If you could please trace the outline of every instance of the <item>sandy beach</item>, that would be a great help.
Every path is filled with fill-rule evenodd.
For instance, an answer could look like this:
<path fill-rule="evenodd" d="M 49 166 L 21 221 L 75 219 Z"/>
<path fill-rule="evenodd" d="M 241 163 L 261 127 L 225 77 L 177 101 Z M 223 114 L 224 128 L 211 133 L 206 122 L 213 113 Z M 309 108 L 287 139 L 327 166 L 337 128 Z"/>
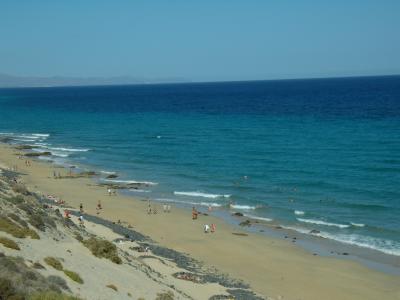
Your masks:
<path fill-rule="evenodd" d="M 197 220 L 192 220 L 190 211 L 173 207 L 171 213 L 163 213 L 162 204 L 152 203 L 157 206 L 157 214 L 147 214 L 147 202 L 121 195 L 109 196 L 105 187 L 101 187 L 89 178 L 73 178 L 53 179 L 53 170 L 65 175 L 69 170 L 61 168 L 55 169 L 52 164 L 31 159 L 31 166 L 25 166 L 25 159 L 18 159 L 19 152 L 8 145 L 2 144 L 0 148 L 0 166 L 5 167 L 16 166 L 21 175 L 22 182 L 32 191 L 45 195 L 53 195 L 64 200 L 69 205 L 77 209 L 82 202 L 85 213 L 96 216 L 97 201 L 101 201 L 103 208 L 98 217 L 114 222 L 120 222 L 149 237 L 161 245 L 189 255 L 195 259 L 204 262 L 205 267 L 214 268 L 246 283 L 257 293 L 275 299 L 316 299 L 400 299 L 399 276 L 390 275 L 370 269 L 358 263 L 338 258 L 322 257 L 303 250 L 290 241 L 266 237 L 258 234 L 245 231 L 238 227 L 230 225 L 215 217 L 200 215 Z M 203 234 L 203 224 L 216 224 L 216 233 Z M 193 297 L 197 299 L 208 299 L 205 297 Z"/>

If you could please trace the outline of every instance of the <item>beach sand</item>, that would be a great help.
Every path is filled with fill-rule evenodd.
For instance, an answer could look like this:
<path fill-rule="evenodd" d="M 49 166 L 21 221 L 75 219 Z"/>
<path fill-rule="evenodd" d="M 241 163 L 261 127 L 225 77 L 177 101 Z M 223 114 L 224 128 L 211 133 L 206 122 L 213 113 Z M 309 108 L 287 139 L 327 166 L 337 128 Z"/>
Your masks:
<path fill-rule="evenodd" d="M 108 196 L 106 188 L 97 186 L 94 181 L 88 178 L 70 179 L 53 179 L 54 166 L 45 162 L 33 161 L 30 167 L 25 166 L 24 160 L 18 159 L 17 151 L 6 145 L 0 145 L 0 163 L 7 166 L 17 165 L 23 182 L 33 191 L 46 195 L 50 194 L 61 198 L 73 207 L 78 208 L 82 202 L 86 213 L 96 215 L 96 205 L 100 199 L 103 209 L 99 217 L 115 222 L 120 220 L 129 224 L 137 231 L 149 236 L 159 244 L 187 254 L 209 266 L 249 283 L 252 289 L 263 295 L 280 299 L 400 299 L 400 277 L 386 274 L 368 268 L 356 262 L 337 258 L 316 256 L 295 245 L 290 241 L 262 236 L 256 233 L 245 232 L 236 226 L 232 226 L 215 217 L 200 215 L 198 220 L 192 220 L 190 211 L 173 207 L 171 213 L 163 213 L 161 204 L 154 203 L 158 209 L 158 214 L 147 215 L 147 202 L 120 195 Z M 217 231 L 212 234 L 203 234 L 203 224 L 216 224 Z M 56 169 L 65 175 L 69 170 Z M 233 232 L 246 233 L 247 235 L 234 235 Z"/>

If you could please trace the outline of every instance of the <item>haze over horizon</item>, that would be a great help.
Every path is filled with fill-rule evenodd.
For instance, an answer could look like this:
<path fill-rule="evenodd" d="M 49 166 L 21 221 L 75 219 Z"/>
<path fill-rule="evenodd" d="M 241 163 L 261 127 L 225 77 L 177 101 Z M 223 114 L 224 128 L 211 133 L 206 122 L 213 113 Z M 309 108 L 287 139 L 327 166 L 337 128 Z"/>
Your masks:
<path fill-rule="evenodd" d="M 114 77 L 139 78 L 139 81 L 178 78 L 187 81 L 226 81 L 388 75 L 400 74 L 400 40 L 397 30 L 400 26 L 400 1 L 377 2 L 373 1 L 340 1 L 333 3 L 317 3 L 305 0 L 300 3 L 251 1 L 242 3 L 236 1 L 204 2 L 199 3 L 179 1 L 168 3 L 157 1 L 143 3 L 120 0 L 112 3 L 99 3 L 94 1 L 59 3 L 48 1 L 33 3 L 26 1 L 16 2 L 5 0 L 0 5 L 0 39 L 5 41 L 0 49 L 0 73 L 26 77 L 82 77 L 110 78 Z"/>

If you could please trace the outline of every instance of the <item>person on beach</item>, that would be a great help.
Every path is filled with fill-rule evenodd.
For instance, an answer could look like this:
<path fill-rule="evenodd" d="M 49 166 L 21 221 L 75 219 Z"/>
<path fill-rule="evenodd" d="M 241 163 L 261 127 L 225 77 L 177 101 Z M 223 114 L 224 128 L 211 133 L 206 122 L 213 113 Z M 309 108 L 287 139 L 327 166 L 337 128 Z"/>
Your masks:
<path fill-rule="evenodd" d="M 210 229 L 209 225 L 207 224 L 205 224 L 204 227 L 204 233 L 208 233 Z"/>
<path fill-rule="evenodd" d="M 150 199 L 148 199 L 148 206 L 147 213 L 150 215 L 152 212 L 151 206 Z"/>
<path fill-rule="evenodd" d="M 192 212 L 192 220 L 193 220 L 197 219 L 198 215 L 198 213 L 195 207 L 193 205 Z"/>
<path fill-rule="evenodd" d="M 61 175 L 59 171 L 58 174 L 58 178 L 61 179 Z"/>
<path fill-rule="evenodd" d="M 112 193 L 111 188 L 107 188 L 109 189 L 106 191 L 108 191 L 108 195 L 111 196 Z"/>
<path fill-rule="evenodd" d="M 167 211 L 167 205 L 165 204 L 163 204 L 163 210 L 165 214 Z"/>
<path fill-rule="evenodd" d="M 211 233 L 214 233 L 216 229 L 216 225 L 215 224 L 211 224 Z"/>
<path fill-rule="evenodd" d="M 170 213 L 171 209 L 171 205 L 168 204 L 167 207 L 167 213 Z"/>
<path fill-rule="evenodd" d="M 100 200 L 99 200 L 97 205 L 96 208 L 96 214 L 99 215 L 100 211 L 102 208 Z"/>
<path fill-rule="evenodd" d="M 116 196 L 117 196 L 117 193 L 115 188 L 113 191 L 113 195 Z"/>
<path fill-rule="evenodd" d="M 57 172 L 53 171 L 53 178 L 56 179 L 57 177 L 56 173 Z"/>
<path fill-rule="evenodd" d="M 80 213 L 83 213 L 83 205 L 84 204 L 80 203 Z"/>
<path fill-rule="evenodd" d="M 79 219 L 79 225 L 82 227 L 84 227 L 84 219 L 82 215 L 80 215 L 78 219 Z"/>
<path fill-rule="evenodd" d="M 66 209 L 64 212 L 65 218 L 68 219 L 70 218 L 70 214 L 69 210 Z"/>

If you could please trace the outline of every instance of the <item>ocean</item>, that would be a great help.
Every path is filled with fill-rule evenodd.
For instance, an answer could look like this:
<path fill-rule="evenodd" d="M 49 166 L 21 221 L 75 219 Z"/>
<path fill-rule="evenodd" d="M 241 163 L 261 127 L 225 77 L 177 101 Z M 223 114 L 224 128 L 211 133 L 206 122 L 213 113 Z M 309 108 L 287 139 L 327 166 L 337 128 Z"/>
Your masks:
<path fill-rule="evenodd" d="M 39 150 L 53 152 L 51 159 L 60 164 L 92 169 L 105 175 L 116 171 L 119 181 L 146 182 L 148 187 L 126 192 L 139 197 L 186 206 L 211 207 L 218 211 L 240 212 L 244 215 L 306 233 L 316 229 L 313 234 L 343 243 L 377 250 L 383 253 L 400 256 L 400 76 L 378 77 L 213 83 L 197 83 L 117 86 L 0 89 L 0 137 L 10 137 L 12 143 L 37 145 Z"/>

